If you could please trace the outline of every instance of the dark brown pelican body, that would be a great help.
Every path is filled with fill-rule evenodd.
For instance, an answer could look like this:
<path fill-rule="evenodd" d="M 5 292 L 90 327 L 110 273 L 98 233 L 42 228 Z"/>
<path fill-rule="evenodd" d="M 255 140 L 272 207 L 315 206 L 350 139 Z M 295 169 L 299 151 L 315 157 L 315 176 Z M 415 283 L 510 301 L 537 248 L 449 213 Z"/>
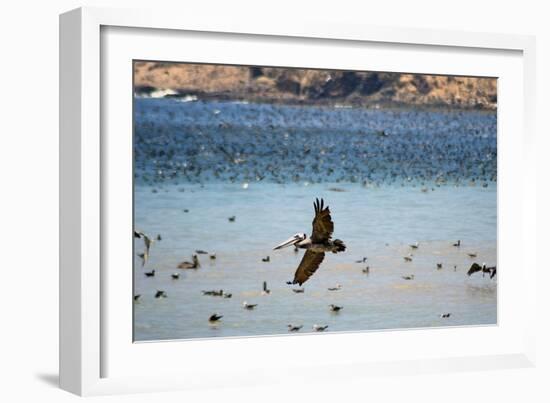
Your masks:
<path fill-rule="evenodd" d="M 200 267 L 200 263 L 198 259 L 197 255 L 193 255 L 192 260 L 194 261 L 190 262 L 182 262 L 176 266 L 180 269 L 196 269 Z"/>
<path fill-rule="evenodd" d="M 314 274 L 324 259 L 326 252 L 338 253 L 347 250 L 344 242 L 338 239 L 331 240 L 334 227 L 328 206 L 324 208 L 324 201 L 316 199 L 314 206 L 315 216 L 312 222 L 313 231 L 311 236 L 307 238 L 306 234 L 296 234 L 291 238 L 273 249 L 280 249 L 287 246 L 293 245 L 297 248 L 302 249 L 307 249 L 295 273 L 294 280 L 289 284 L 297 284 L 301 286 L 304 283 Z"/>
<path fill-rule="evenodd" d="M 482 265 L 476 264 L 478 263 L 473 263 L 467 273 L 468 277 L 475 273 L 481 271 L 484 277 L 485 273 L 491 274 L 490 275 L 491 280 L 496 274 L 497 270 L 496 266 L 488 267 L 484 264 Z"/>

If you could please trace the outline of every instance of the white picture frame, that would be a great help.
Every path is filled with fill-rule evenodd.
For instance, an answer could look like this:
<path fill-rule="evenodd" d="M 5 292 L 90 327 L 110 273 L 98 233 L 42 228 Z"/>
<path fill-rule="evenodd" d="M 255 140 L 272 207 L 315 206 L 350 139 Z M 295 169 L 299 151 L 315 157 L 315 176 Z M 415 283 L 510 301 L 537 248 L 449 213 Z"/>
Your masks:
<path fill-rule="evenodd" d="M 375 27 L 313 20 L 289 21 L 283 26 L 274 21 L 205 18 L 159 11 L 80 8 L 60 16 L 60 386 L 78 395 L 89 395 L 291 382 L 297 376 L 303 381 L 366 376 L 383 373 L 394 374 L 534 366 L 536 266 L 534 262 L 535 228 L 535 168 L 534 156 L 535 40 L 529 36 Z M 402 71 L 499 76 L 499 325 L 493 327 L 357 333 L 321 336 L 276 337 L 164 343 L 128 344 L 127 296 L 113 294 L 124 277 L 113 277 L 106 269 L 117 253 L 111 242 L 110 223 L 127 205 L 127 193 L 115 206 L 111 194 L 129 175 L 108 161 L 115 155 L 127 162 L 132 150 L 109 134 L 115 129 L 128 132 L 128 103 L 119 97 L 131 76 L 124 64 L 133 58 L 203 62 L 199 49 L 219 41 L 234 41 L 229 53 L 207 58 L 211 61 L 291 66 L 292 60 L 281 55 L 281 46 L 287 46 L 300 67 L 299 52 L 320 46 L 343 54 L 329 66 L 399 71 L 400 56 L 421 54 L 423 58 L 409 58 Z M 380 61 L 367 65 L 345 54 L 351 49 L 383 53 Z M 168 54 L 171 45 L 185 37 L 190 32 L 188 58 L 179 53 Z M 233 365 L 210 368 L 200 358 L 223 355 Z M 272 47 L 270 52 L 255 51 L 249 56 L 238 50 L 238 40 L 247 46 Z M 333 351 L 344 344 L 347 349 L 338 357 L 319 356 L 315 351 Z M 139 35 L 143 52 L 129 43 Z M 138 357 L 144 368 L 137 369 L 134 360 Z M 365 346 L 361 355 L 352 347 Z M 116 118 L 108 109 L 116 104 Z M 511 276 L 508 267 L 513 265 L 516 277 Z M 118 220 L 118 229 L 129 223 Z M 154 42 L 165 44 L 152 50 Z M 510 300 L 513 290 L 518 300 Z M 446 57 L 433 56 L 442 51 Z M 410 344 L 419 350 L 411 352 Z M 315 59 L 314 66 L 324 61 Z"/>

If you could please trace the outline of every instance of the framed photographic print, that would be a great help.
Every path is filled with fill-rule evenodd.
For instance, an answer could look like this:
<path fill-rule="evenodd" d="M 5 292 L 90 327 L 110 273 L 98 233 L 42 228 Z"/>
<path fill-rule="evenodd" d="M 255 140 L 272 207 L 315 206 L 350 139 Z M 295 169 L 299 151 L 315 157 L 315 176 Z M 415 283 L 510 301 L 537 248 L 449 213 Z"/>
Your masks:
<path fill-rule="evenodd" d="M 181 18 L 157 12 L 80 9 L 61 15 L 61 211 L 60 380 L 63 388 L 82 395 L 255 384 L 269 381 L 288 382 L 298 373 L 305 380 L 387 373 L 532 366 L 534 266 L 530 252 L 534 215 L 529 173 L 535 168 L 528 157 L 533 150 L 531 105 L 534 88 L 533 38 L 520 36 L 390 29 L 311 22 L 286 26 L 240 21 Z"/>

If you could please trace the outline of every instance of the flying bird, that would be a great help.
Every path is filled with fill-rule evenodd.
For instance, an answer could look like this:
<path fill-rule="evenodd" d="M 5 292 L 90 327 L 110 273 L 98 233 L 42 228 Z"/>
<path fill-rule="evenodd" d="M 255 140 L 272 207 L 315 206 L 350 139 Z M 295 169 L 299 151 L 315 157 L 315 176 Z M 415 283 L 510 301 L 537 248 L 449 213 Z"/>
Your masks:
<path fill-rule="evenodd" d="M 134 230 L 134 237 L 136 238 L 143 239 L 145 247 L 145 251 L 141 254 L 137 255 L 142 259 L 142 266 L 144 266 L 148 259 L 151 245 L 154 241 L 150 238 L 144 233 L 143 232 Z"/>
<path fill-rule="evenodd" d="M 276 250 L 292 245 L 301 249 L 307 249 L 295 273 L 294 280 L 290 283 L 301 285 L 307 281 L 315 272 L 323 261 L 325 256 L 325 252 L 331 252 L 336 253 L 345 251 L 346 249 L 344 242 L 338 239 L 331 239 L 334 228 L 334 224 L 331 218 L 329 207 L 324 207 L 324 200 L 315 199 L 314 206 L 315 216 L 312 222 L 313 229 L 311 237 L 307 237 L 305 233 L 298 233 L 274 248 Z"/>

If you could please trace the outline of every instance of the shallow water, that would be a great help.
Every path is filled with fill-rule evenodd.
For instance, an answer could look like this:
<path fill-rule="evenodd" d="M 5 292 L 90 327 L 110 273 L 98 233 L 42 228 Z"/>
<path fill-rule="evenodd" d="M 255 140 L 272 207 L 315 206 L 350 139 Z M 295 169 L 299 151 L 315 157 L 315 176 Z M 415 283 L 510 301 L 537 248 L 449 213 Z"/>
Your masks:
<path fill-rule="evenodd" d="M 137 257 L 135 263 L 135 292 L 143 296 L 135 306 L 135 340 L 144 340 L 285 333 L 287 324 L 302 324 L 308 332 L 314 324 L 328 324 L 331 331 L 365 330 L 433 326 L 491 324 L 496 323 L 496 298 L 497 282 L 479 274 L 468 277 L 465 273 L 473 261 L 496 264 L 496 195 L 494 187 L 442 187 L 428 193 L 413 188 L 387 187 L 366 189 L 357 185 L 341 185 L 345 192 L 329 192 L 330 185 L 295 185 L 257 184 L 245 190 L 238 185 L 193 185 L 180 192 L 174 186 L 153 194 L 148 186 L 136 188 L 136 227 L 154 235 L 161 233 L 162 240 L 154 243 L 149 260 L 143 270 Z M 292 248 L 275 251 L 271 248 L 296 232 L 310 232 L 313 209 L 311 202 L 315 197 L 323 197 L 330 205 L 335 226 L 335 236 L 345 241 L 348 248 L 345 253 L 327 255 L 322 265 L 304 286 L 305 293 L 296 295 L 285 282 L 291 280 L 304 252 L 295 253 Z M 189 260 L 196 248 L 217 254 L 216 261 L 200 254 L 201 268 L 197 270 L 182 270 L 175 268 L 180 261 Z M 214 289 L 232 293 L 231 299 L 200 295 L 201 291 Z M 219 325 L 211 326 L 206 319 L 215 312 L 225 315 Z M 332 314 L 327 306 L 332 303 L 345 307 L 339 314 Z M 255 310 L 247 311 L 240 305 L 245 301 L 259 304 Z M 156 289 L 166 290 L 167 299 L 154 299 Z M 264 280 L 272 291 L 269 296 L 260 295 Z M 146 278 L 142 271 L 156 268 L 156 277 Z M 415 252 L 407 245 L 417 241 L 421 244 Z M 400 277 L 414 273 L 415 279 L 409 282 Z M 136 252 L 143 249 L 142 240 L 136 239 Z M 180 280 L 172 280 L 169 275 L 180 271 Z M 452 312 L 450 319 L 440 319 L 439 314 Z M 456 239 L 463 240 L 460 248 L 451 246 Z M 339 291 L 327 291 L 336 284 L 343 286 Z M 354 263 L 365 255 L 368 259 L 365 264 Z M 467 256 L 468 251 L 478 253 L 476 260 Z M 402 259 L 412 251 L 413 262 Z M 368 265 L 371 272 L 367 275 L 361 271 Z M 436 270 L 436 263 L 443 263 L 443 270 Z M 237 219 L 231 223 L 227 218 L 234 215 Z M 269 254 L 270 262 L 261 262 Z"/>
<path fill-rule="evenodd" d="M 210 102 L 179 103 L 173 100 L 136 100 L 136 144 L 135 227 L 154 237 L 160 233 L 163 239 L 153 243 L 148 261 L 142 269 L 140 257 L 134 256 L 134 289 L 141 297 L 134 305 L 134 336 L 136 341 L 259 335 L 287 333 L 287 324 L 303 325 L 301 332 L 310 332 L 314 324 L 329 325 L 328 331 L 350 331 L 422 327 L 496 324 L 497 318 L 497 279 L 465 274 L 472 262 L 496 264 L 496 119 L 495 114 L 351 110 Z M 273 252 L 273 247 L 296 232 L 310 233 L 314 198 L 323 198 L 330 207 L 335 225 L 335 237 L 344 240 L 348 248 L 343 254 L 328 254 L 317 272 L 304 285 L 305 293 L 295 294 L 285 281 L 291 280 L 303 254 L 290 248 Z M 197 270 L 177 270 L 177 263 L 189 259 L 197 248 L 216 254 L 216 261 L 200 254 L 201 267 Z M 201 295 L 201 290 L 222 290 L 233 295 L 228 299 Z M 208 317 L 215 312 L 225 315 L 217 325 L 209 324 Z M 143 240 L 135 239 L 135 254 L 143 251 Z M 167 298 L 154 299 L 155 290 L 166 290 Z M 328 304 L 344 306 L 340 313 L 331 313 Z M 271 294 L 262 296 L 262 281 L 267 281 Z M 242 308 L 243 301 L 259 305 L 251 311 Z M 143 272 L 156 269 L 156 277 L 146 277 Z M 413 262 L 405 262 L 403 257 L 413 252 Z M 463 242 L 460 248 L 451 246 L 458 238 Z M 408 245 L 419 241 L 419 248 L 413 251 Z M 412 274 L 416 277 L 408 282 L 401 277 Z M 177 281 L 169 276 L 174 272 L 181 273 Z M 441 313 L 451 313 L 451 318 L 440 319 Z M 478 255 L 474 260 L 466 255 L 474 251 Z M 326 290 L 340 283 L 339 291 Z M 443 263 L 443 270 L 436 270 L 436 263 Z M 367 256 L 366 264 L 355 262 Z M 271 262 L 261 262 L 269 254 Z M 369 275 L 361 271 L 368 265 Z"/>

